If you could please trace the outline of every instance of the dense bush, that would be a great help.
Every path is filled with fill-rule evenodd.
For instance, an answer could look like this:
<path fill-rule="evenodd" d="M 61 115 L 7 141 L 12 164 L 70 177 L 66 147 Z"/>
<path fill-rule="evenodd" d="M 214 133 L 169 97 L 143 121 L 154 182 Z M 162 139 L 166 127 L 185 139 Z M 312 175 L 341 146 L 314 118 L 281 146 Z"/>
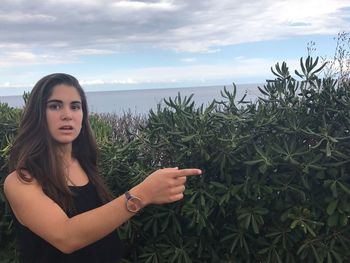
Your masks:
<path fill-rule="evenodd" d="M 106 147 L 102 152 L 106 152 L 103 163 L 109 168 L 104 174 L 110 181 L 116 193 L 120 193 L 140 181 L 152 171 L 163 166 L 200 167 L 205 173 L 199 178 L 189 178 L 185 200 L 170 205 L 150 207 L 124 225 L 120 232 L 129 247 L 127 260 L 133 262 L 350 262 L 350 231 L 348 220 L 350 213 L 350 177 L 349 173 L 350 139 L 350 93 L 345 81 L 340 87 L 333 79 L 321 79 L 316 76 L 323 69 L 309 57 L 305 62 L 301 60 L 302 72 L 295 72 L 302 80 L 297 80 L 291 76 L 285 63 L 272 69 L 276 77 L 261 88 L 261 97 L 255 102 L 236 101 L 235 90 L 223 89 L 223 101 L 215 101 L 208 107 L 195 108 L 192 99 L 179 97 L 166 100 L 167 106 L 150 113 L 147 124 L 141 130 L 136 138 L 121 148 Z"/>
<path fill-rule="evenodd" d="M 350 177 L 349 173 L 350 149 L 350 87 L 347 81 L 337 82 L 330 78 L 321 79 L 317 76 L 323 69 L 310 56 L 305 61 L 301 60 L 301 72 L 295 72 L 300 80 L 292 77 L 285 63 L 272 69 L 276 77 L 260 87 L 261 97 L 251 103 L 235 96 L 236 88 L 224 88 L 221 101 L 214 101 L 208 106 L 195 107 L 193 97 L 178 97 L 165 100 L 166 106 L 150 112 L 147 119 L 139 118 L 130 122 L 131 115 L 118 122 L 124 122 L 125 131 L 109 116 L 92 115 L 90 119 L 99 143 L 101 172 L 116 195 L 120 194 L 142 180 L 153 171 L 161 167 L 200 167 L 204 172 L 202 176 L 188 178 L 185 197 L 182 201 L 162 206 L 149 206 L 121 227 L 119 232 L 128 249 L 124 262 L 281 262 L 285 263 L 332 262 L 350 262 L 350 230 L 348 222 L 350 214 Z"/>
<path fill-rule="evenodd" d="M 10 146 L 13 139 L 16 134 L 21 112 L 22 111 L 18 109 L 14 109 L 10 107 L 4 103 L 0 103 L 0 188 L 1 186 L 0 195 L 0 262 L 14 262 L 16 258 L 15 252 L 14 235 L 12 228 L 8 207 L 5 202 L 5 198 L 2 189 L 3 178 L 7 175 L 8 171 L 6 163 Z"/>

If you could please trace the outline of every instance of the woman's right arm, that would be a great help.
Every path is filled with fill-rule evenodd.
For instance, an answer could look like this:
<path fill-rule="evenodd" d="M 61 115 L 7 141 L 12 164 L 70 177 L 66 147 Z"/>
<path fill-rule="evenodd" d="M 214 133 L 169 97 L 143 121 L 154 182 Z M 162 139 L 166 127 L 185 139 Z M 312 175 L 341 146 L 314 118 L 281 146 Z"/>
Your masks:
<path fill-rule="evenodd" d="M 71 253 L 92 243 L 102 238 L 116 229 L 134 215 L 126 209 L 124 195 L 121 196 L 102 206 L 70 218 L 66 214 L 58 205 L 43 192 L 41 186 L 34 180 L 30 183 L 23 182 L 19 177 L 16 172 L 12 172 L 6 179 L 4 183 L 4 188 L 5 194 L 15 215 L 19 222 L 64 253 Z M 185 186 L 186 176 L 202 174 L 199 169 L 186 169 L 166 168 L 158 170 L 150 175 L 141 183 L 130 190 L 130 193 L 141 198 L 144 206 L 151 204 L 157 204 L 170 203 L 182 199 Z"/>

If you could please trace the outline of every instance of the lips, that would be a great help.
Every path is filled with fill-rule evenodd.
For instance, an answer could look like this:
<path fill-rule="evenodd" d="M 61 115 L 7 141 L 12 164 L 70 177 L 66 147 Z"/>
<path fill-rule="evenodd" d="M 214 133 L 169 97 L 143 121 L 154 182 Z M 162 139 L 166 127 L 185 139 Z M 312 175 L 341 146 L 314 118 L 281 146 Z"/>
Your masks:
<path fill-rule="evenodd" d="M 63 125 L 65 126 L 62 126 L 58 129 L 64 131 L 69 131 L 73 130 L 73 126 L 67 125 Z"/>

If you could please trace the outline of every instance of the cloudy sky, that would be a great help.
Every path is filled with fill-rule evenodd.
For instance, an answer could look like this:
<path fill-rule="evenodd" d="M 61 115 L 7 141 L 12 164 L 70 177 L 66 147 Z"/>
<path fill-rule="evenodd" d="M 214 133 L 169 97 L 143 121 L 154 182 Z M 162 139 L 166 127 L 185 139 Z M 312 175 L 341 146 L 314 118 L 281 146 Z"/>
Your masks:
<path fill-rule="evenodd" d="M 64 72 L 76 76 L 87 90 L 154 88 L 218 85 L 235 83 L 260 83 L 271 76 L 270 67 L 277 62 L 287 61 L 291 68 L 297 67 L 299 57 L 307 56 L 307 43 L 313 40 L 316 44 L 315 55 L 331 57 L 334 53 L 337 33 L 344 31 L 349 32 L 350 26 L 350 0 L 169 0 L 83 0 L 1 0 L 0 11 L 0 96 L 19 93 L 33 86 L 42 76 L 55 72 Z"/>

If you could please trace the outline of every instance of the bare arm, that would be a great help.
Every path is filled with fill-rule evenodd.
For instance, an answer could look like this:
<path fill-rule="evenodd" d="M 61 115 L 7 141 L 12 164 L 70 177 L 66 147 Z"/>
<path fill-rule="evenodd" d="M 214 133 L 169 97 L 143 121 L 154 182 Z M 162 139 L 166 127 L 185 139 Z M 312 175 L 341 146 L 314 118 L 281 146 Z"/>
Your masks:
<path fill-rule="evenodd" d="M 54 201 L 44 194 L 41 187 L 35 180 L 31 183 L 26 183 L 21 181 L 15 171 L 6 178 L 4 185 L 5 194 L 18 220 L 32 231 L 60 250 L 65 253 L 71 253 L 96 241 L 102 238 L 116 229 L 134 215 L 127 210 L 125 206 L 125 197 L 121 196 L 102 206 L 70 218 L 65 213 Z M 141 183 L 130 190 L 131 194 L 141 197 L 144 205 L 168 203 L 182 199 L 185 186 L 186 176 L 199 174 L 202 172 L 197 169 L 184 169 L 180 170 L 172 168 L 158 170 L 150 175 Z"/>

